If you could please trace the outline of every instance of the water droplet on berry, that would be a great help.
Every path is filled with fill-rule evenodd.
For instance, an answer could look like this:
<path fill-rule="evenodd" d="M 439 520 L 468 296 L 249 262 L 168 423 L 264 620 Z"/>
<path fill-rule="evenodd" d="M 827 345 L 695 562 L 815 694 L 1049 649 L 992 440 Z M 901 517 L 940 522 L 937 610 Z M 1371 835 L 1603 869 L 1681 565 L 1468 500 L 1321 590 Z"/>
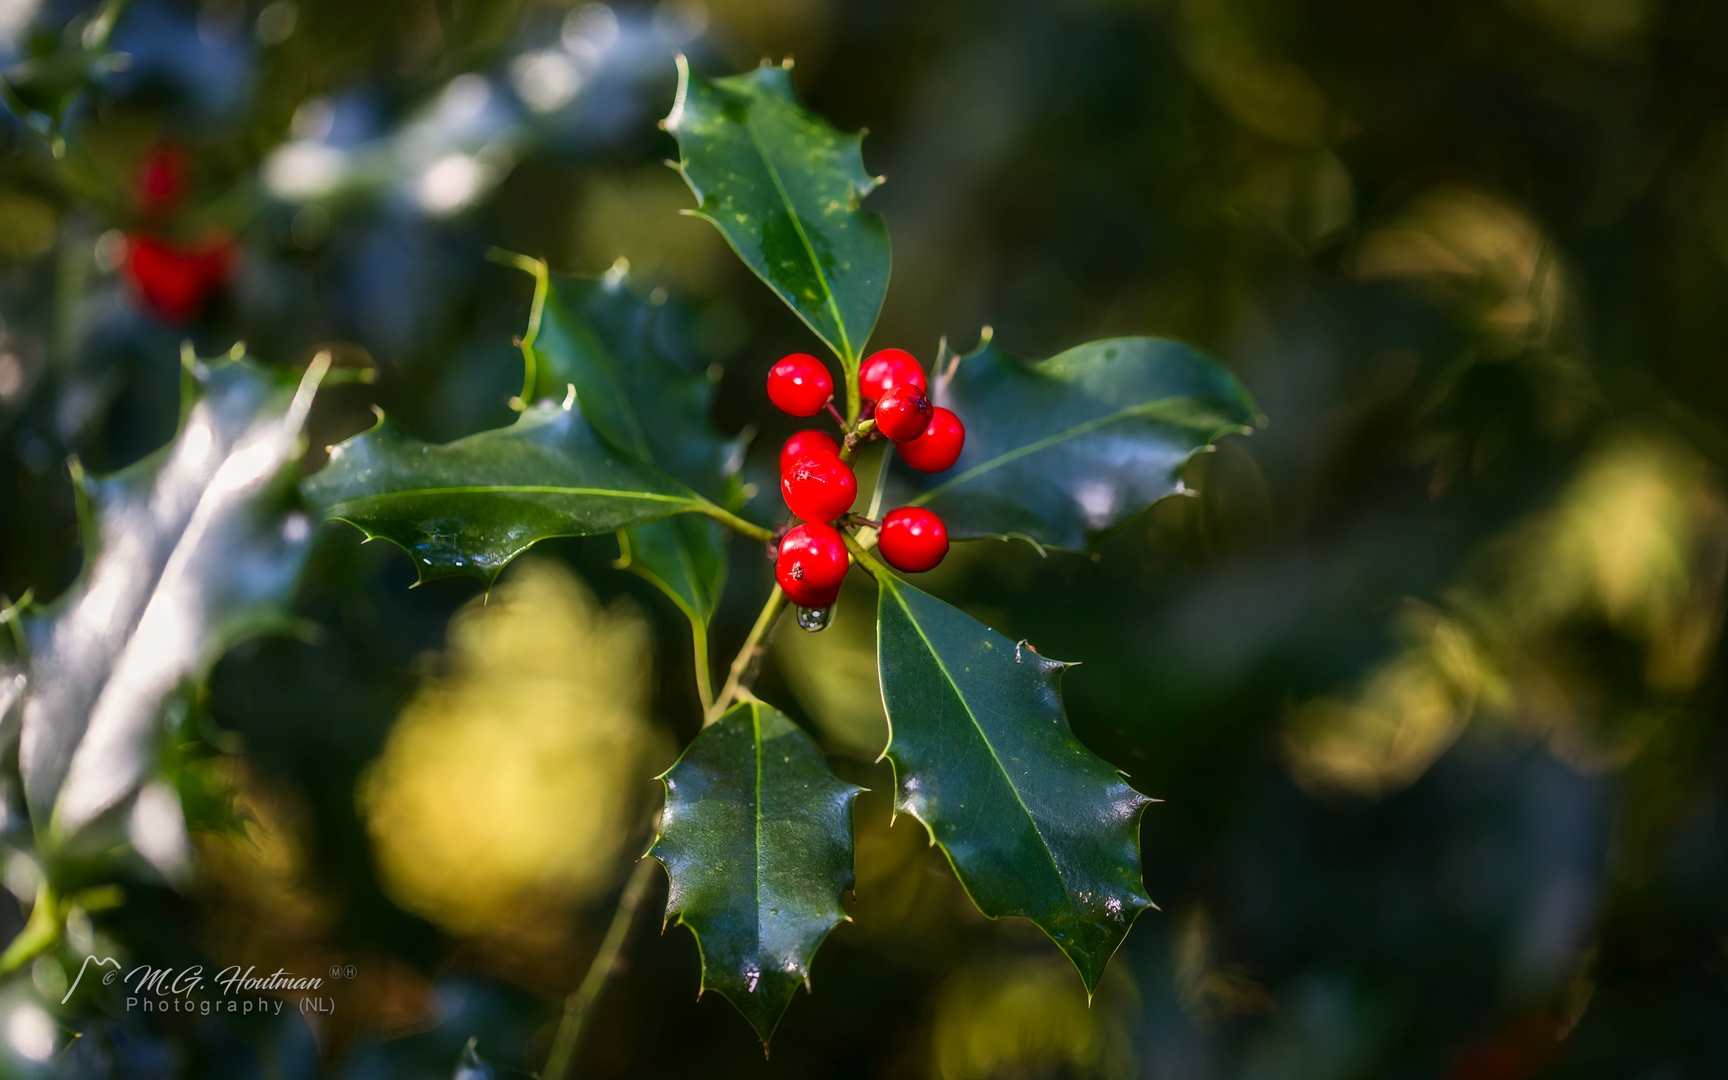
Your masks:
<path fill-rule="evenodd" d="M 808 632 L 818 632 L 826 628 L 830 622 L 832 610 L 832 605 L 817 608 L 799 607 L 798 612 L 798 624 L 800 628 Z"/>

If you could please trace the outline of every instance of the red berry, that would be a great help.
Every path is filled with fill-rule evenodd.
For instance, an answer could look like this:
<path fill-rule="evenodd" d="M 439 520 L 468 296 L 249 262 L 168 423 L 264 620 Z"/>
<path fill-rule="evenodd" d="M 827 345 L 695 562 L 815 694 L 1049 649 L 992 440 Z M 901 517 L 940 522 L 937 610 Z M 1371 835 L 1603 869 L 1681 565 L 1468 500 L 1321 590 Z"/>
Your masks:
<path fill-rule="evenodd" d="M 895 442 L 905 442 L 918 438 L 926 430 L 932 415 L 932 405 L 922 389 L 910 384 L 902 384 L 887 391 L 877 404 L 874 415 L 878 430 Z"/>
<path fill-rule="evenodd" d="M 836 587 L 826 592 L 810 590 L 784 590 L 789 602 L 798 607 L 803 608 L 819 609 L 830 607 L 837 599 L 840 588 Z"/>
<path fill-rule="evenodd" d="M 859 384 L 862 396 L 867 399 L 880 401 L 890 389 L 898 385 L 912 384 L 922 391 L 928 391 L 925 374 L 919 362 L 909 353 L 900 349 L 891 348 L 877 352 L 866 359 L 860 369 Z"/>
<path fill-rule="evenodd" d="M 776 578 L 790 600 L 799 606 L 817 608 L 828 606 L 836 597 L 848 568 L 848 556 L 840 532 L 827 524 L 809 523 L 797 526 L 788 532 L 780 544 L 776 561 Z"/>
<path fill-rule="evenodd" d="M 190 165 L 186 152 L 176 144 L 164 142 L 159 144 L 146 154 L 135 173 L 134 194 L 140 209 L 147 215 L 163 215 L 176 208 L 188 188 Z"/>
<path fill-rule="evenodd" d="M 792 462 L 806 452 L 818 450 L 837 455 L 841 448 L 836 440 L 824 432 L 817 430 L 804 430 L 794 434 L 785 443 L 780 455 L 780 470 L 784 474 Z"/>
<path fill-rule="evenodd" d="M 921 572 L 930 570 L 939 564 L 948 553 L 949 543 L 945 526 L 937 515 L 923 508 L 905 507 L 890 512 L 884 519 L 879 534 L 879 550 L 888 563 L 895 568 L 907 572 Z"/>
<path fill-rule="evenodd" d="M 797 517 L 810 522 L 825 522 L 833 520 L 849 510 L 856 497 L 857 485 L 853 471 L 837 455 L 819 450 L 804 452 L 782 473 L 782 491 L 787 505 Z"/>
<path fill-rule="evenodd" d="M 776 363 L 770 371 L 767 382 L 768 393 L 773 405 L 794 416 L 805 417 L 817 414 L 833 396 L 834 385 L 830 373 L 818 359 L 808 354 L 791 354 Z"/>
<path fill-rule="evenodd" d="M 226 236 L 216 236 L 197 245 L 183 247 L 155 237 L 134 234 L 128 237 L 125 275 L 146 305 L 159 316 L 169 321 L 184 322 L 196 315 L 211 294 L 225 282 L 231 271 L 235 252 L 234 244 Z"/>
<path fill-rule="evenodd" d="M 898 443 L 898 453 L 912 468 L 925 473 L 941 472 L 951 467 L 957 460 L 963 447 L 965 436 L 964 426 L 953 412 L 944 408 L 936 407 L 926 429 L 918 438 Z"/>

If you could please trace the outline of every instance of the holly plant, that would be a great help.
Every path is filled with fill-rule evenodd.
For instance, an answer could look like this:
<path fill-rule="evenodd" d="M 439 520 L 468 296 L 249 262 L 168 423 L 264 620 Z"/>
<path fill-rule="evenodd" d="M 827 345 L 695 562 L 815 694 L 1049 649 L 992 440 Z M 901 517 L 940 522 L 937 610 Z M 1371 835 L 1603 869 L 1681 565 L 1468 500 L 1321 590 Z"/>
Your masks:
<path fill-rule="evenodd" d="M 690 618 L 705 726 L 664 776 L 665 805 L 650 852 L 671 880 L 666 915 L 692 930 L 701 948 L 701 983 L 735 1004 L 766 1045 L 827 934 L 846 917 L 841 896 L 853 884 L 852 786 L 835 777 L 811 736 L 748 687 L 762 644 L 789 603 L 808 632 L 827 626 L 843 579 L 854 567 L 875 582 L 879 682 L 890 725 L 895 810 L 921 821 L 982 913 L 1032 919 L 1073 962 L 1089 994 L 1148 899 L 1137 832 L 1148 797 L 1073 734 L 1059 686 L 1067 665 L 1007 637 L 907 580 L 942 563 L 952 543 L 1017 537 L 1047 552 L 1091 550 L 1131 524 L 1152 502 L 1180 491 L 1188 458 L 1258 420 L 1253 401 L 1230 374 L 1182 343 L 1144 336 L 1091 342 L 1038 362 L 1007 354 L 988 337 L 968 356 L 939 350 L 929 370 L 903 348 L 867 349 L 890 279 L 890 234 L 862 202 L 881 181 L 864 170 L 860 135 L 843 135 L 796 100 L 789 65 L 708 81 L 681 60 L 677 101 L 663 125 L 678 141 L 681 171 L 706 218 L 833 355 L 833 364 L 801 352 L 772 365 L 765 396 L 782 411 L 834 426 L 794 434 L 779 456 L 785 513 L 745 499 L 740 448 L 709 426 L 710 382 L 667 355 L 657 331 L 661 303 L 636 295 L 621 270 L 599 279 L 554 277 L 539 260 L 514 259 L 535 278 L 519 416 L 511 425 L 436 446 L 408 437 L 388 421 L 333 448 L 328 466 L 303 485 L 312 507 L 406 549 L 425 578 L 466 573 L 487 581 L 541 538 L 617 533 L 623 563 L 655 584 Z M 719 691 L 712 690 L 707 634 L 724 582 L 727 542 L 765 546 L 777 579 Z M 546 1075 L 561 1075 L 582 1017 L 574 1005 Z M 642 893 L 645 857 L 626 894 L 625 912 Z M 619 942 L 611 935 L 598 967 L 602 980 Z"/>

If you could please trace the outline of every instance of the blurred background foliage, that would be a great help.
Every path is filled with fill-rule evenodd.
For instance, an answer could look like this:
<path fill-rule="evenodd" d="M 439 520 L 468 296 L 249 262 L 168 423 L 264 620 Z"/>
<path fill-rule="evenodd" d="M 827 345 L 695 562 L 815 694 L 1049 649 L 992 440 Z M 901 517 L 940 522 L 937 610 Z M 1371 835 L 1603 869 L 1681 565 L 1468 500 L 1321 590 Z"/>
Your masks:
<path fill-rule="evenodd" d="M 1728 79 L 1728 8 L 1709 0 L 681 0 L 572 6 L 526 0 L 141 0 L 94 9 L 60 0 L 0 1 L 0 592 L 53 598 L 81 567 L 69 455 L 97 474 L 137 461 L 175 432 L 182 341 L 301 368 L 320 350 L 375 380 L 340 380 L 318 399 L 308 469 L 381 406 L 418 437 L 445 439 L 508 421 L 531 282 L 484 257 L 494 245 L 596 275 L 625 258 L 637 287 L 677 298 L 692 365 L 724 365 L 715 420 L 728 433 L 761 423 L 747 468 L 772 499 L 772 454 L 791 429 L 761 408 L 765 367 L 810 338 L 686 207 L 663 132 L 679 50 L 712 75 L 795 54 L 800 92 L 843 128 L 862 127 L 897 255 L 878 345 L 969 347 L 987 323 L 1005 348 L 1035 356 L 1107 334 L 1160 333 L 1198 342 L 1240 374 L 1272 422 L 1193 464 L 1190 497 L 1162 502 L 1093 560 L 986 542 L 960 548 L 928 586 L 1044 654 L 1084 663 L 1064 680 L 1076 730 L 1154 797 L 1142 832 L 1153 899 L 1093 1003 L 1036 930 L 978 917 L 914 822 L 891 825 L 866 585 L 850 585 L 826 634 L 779 633 L 757 691 L 811 725 L 860 799 L 857 896 L 765 1062 L 747 1028 L 720 1000 L 695 1001 L 698 961 L 689 935 L 640 928 L 578 1062 L 582 1075 L 1045 1077 L 1692 1076 L 1728 1074 L 1728 757 L 1721 627 L 1728 560 Z M 65 943 L 0 984 L 0 1076 L 447 1077 L 471 1037 L 484 1057 L 525 1069 L 542 1062 L 560 1001 L 586 969 L 659 795 L 650 779 L 699 725 L 685 618 L 641 580 L 612 571 L 612 539 L 546 543 L 489 594 L 450 579 L 418 587 L 402 553 L 325 527 L 295 603 L 300 630 L 237 647 L 195 697 L 160 766 L 183 805 L 199 872 L 177 888 L 139 874 L 115 905 L 72 910 Z M 60 1007 L 80 955 L 98 949 L 136 961 L 357 969 L 329 1016 L 234 1023 Z M 767 586 L 766 564 L 740 549 L 718 620 L 715 655 L 730 656 Z M 22 927 L 40 875 L 16 808 L 5 821 L 5 936 Z M 165 167 L 187 194 L 171 207 L 151 193 Z"/>

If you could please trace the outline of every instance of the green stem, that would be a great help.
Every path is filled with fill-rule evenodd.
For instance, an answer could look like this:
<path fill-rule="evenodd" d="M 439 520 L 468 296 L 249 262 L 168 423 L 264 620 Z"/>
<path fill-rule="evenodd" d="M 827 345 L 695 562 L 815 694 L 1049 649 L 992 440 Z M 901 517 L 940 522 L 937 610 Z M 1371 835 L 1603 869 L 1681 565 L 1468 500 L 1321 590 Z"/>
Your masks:
<path fill-rule="evenodd" d="M 874 578 L 879 578 L 889 571 L 869 554 L 869 549 L 852 535 L 842 532 L 841 536 L 851 554 L 860 566 Z M 874 547 L 874 537 L 870 545 Z"/>
<path fill-rule="evenodd" d="M 855 430 L 862 405 L 860 391 L 858 385 L 859 365 L 856 360 L 849 362 L 842 356 L 842 367 L 846 393 L 847 409 L 844 427 L 848 430 Z"/>
<path fill-rule="evenodd" d="M 592 1018 L 593 1010 L 613 973 L 642 901 L 653 879 L 656 862 L 645 855 L 636 865 L 625 885 L 609 927 L 586 974 L 575 992 L 568 998 L 542 1080 L 564 1080 L 583 1032 Z"/>
<path fill-rule="evenodd" d="M 524 357 L 524 385 L 516 405 L 524 410 L 533 402 L 538 380 L 538 361 L 534 346 L 541 323 L 545 304 L 549 291 L 549 268 L 547 262 L 494 247 L 488 250 L 486 258 L 498 264 L 516 267 L 531 275 L 536 280 L 526 331 L 520 340 L 520 347 Z"/>
<path fill-rule="evenodd" d="M 875 484 L 869 508 L 866 517 L 875 520 L 880 520 L 880 512 L 884 498 L 889 467 L 893 453 L 892 447 L 884 445 L 879 461 Z"/>
<path fill-rule="evenodd" d="M 55 945 L 61 935 L 61 921 L 58 901 L 49 885 L 44 881 L 39 887 L 34 907 L 26 925 L 0 956 L 0 975 L 9 974 Z"/>
<path fill-rule="evenodd" d="M 645 856 L 637 864 L 625 886 L 605 937 L 579 987 L 568 999 L 541 1080 L 564 1080 L 594 1007 L 617 965 L 617 961 L 651 878 L 654 861 Z M 784 602 L 784 592 L 776 585 L 731 666 L 729 676 L 720 694 L 705 706 L 704 727 L 714 722 L 740 693 L 748 693 L 744 687 L 763 640 Z M 706 670 L 706 644 L 698 633 L 699 670 Z"/>
<path fill-rule="evenodd" d="M 727 682 L 704 714 L 704 728 L 716 721 L 739 694 L 748 678 L 748 673 L 760 649 L 762 640 L 772 625 L 785 599 L 783 591 L 777 584 L 760 613 L 746 640 L 732 663 Z"/>
<path fill-rule="evenodd" d="M 691 625 L 694 651 L 694 658 L 698 695 L 705 714 L 712 707 L 714 699 L 706 625 L 692 614 L 689 619 Z"/>
<path fill-rule="evenodd" d="M 19 659 L 28 658 L 29 648 L 20 621 L 20 616 L 33 602 L 34 595 L 33 587 L 25 591 L 16 602 L 10 602 L 4 596 L 0 596 L 0 624 L 6 625 L 11 637 Z"/>
<path fill-rule="evenodd" d="M 774 539 L 773 531 L 755 524 L 713 503 L 703 500 L 697 511 L 706 514 L 742 534 L 765 543 L 771 543 Z"/>

